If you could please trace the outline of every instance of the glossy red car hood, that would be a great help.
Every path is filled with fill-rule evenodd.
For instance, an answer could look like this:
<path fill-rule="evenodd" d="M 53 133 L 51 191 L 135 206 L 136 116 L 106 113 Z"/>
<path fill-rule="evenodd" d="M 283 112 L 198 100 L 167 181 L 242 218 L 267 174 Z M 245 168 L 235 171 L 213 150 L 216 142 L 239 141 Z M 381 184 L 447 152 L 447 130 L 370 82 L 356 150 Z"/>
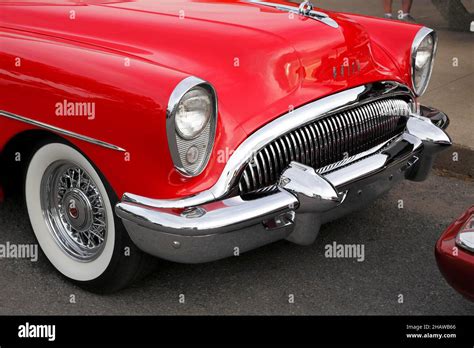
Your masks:
<path fill-rule="evenodd" d="M 379 80 L 395 80 L 406 83 L 392 60 L 372 41 L 363 27 L 349 17 L 323 10 L 339 23 L 339 28 L 334 28 L 313 19 L 292 15 L 285 11 L 244 1 L 176 0 L 138 0 L 134 1 L 46 1 L 56 6 L 44 6 L 40 0 L 37 5 L 15 7 L 15 16 L 8 16 L 9 6 L 5 6 L 3 21 L 6 25 L 72 40 L 138 57 L 206 80 L 213 84 L 218 94 L 220 116 L 228 122 L 238 124 L 249 134 L 274 118 L 292 109 L 314 100 L 347 88 Z M 158 81 L 151 88 L 158 88 L 167 81 Z M 69 10 L 75 10 L 75 19 L 69 19 Z"/>

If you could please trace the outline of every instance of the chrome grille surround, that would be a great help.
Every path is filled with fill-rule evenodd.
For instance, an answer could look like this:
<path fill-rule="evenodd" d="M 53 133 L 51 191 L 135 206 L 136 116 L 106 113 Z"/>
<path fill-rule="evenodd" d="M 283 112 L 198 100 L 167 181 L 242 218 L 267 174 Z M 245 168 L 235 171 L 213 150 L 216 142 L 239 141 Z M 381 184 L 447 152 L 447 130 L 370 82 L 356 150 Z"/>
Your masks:
<path fill-rule="evenodd" d="M 343 163 L 350 163 L 359 154 L 367 151 L 387 142 L 404 131 L 406 124 L 406 120 L 411 111 L 410 102 L 400 97 L 391 97 L 377 100 L 368 100 L 364 103 L 345 110 L 329 114 L 315 119 L 277 138 L 256 152 L 243 171 L 239 183 L 239 190 L 241 194 L 245 194 L 263 189 L 275 184 L 282 171 L 293 161 L 313 167 L 320 173 L 333 170 Z"/>

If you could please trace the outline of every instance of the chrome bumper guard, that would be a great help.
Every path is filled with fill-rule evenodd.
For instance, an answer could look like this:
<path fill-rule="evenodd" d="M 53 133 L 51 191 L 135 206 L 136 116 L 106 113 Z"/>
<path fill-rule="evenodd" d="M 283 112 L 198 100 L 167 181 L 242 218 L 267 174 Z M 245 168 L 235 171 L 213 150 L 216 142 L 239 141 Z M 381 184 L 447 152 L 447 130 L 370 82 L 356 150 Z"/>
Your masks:
<path fill-rule="evenodd" d="M 190 206 L 185 206 L 189 198 L 171 201 L 160 206 L 152 206 L 153 200 L 133 195 L 125 195 L 123 201 L 116 206 L 116 213 L 122 219 L 133 242 L 144 252 L 173 261 L 187 263 L 207 262 L 235 255 L 283 239 L 304 245 L 314 242 L 321 224 L 360 208 L 391 188 L 398 181 L 405 179 L 420 181 L 426 179 L 436 154 L 452 144 L 449 136 L 429 119 L 418 115 L 410 115 L 404 133 L 376 152 L 323 174 L 316 173 L 313 168 L 294 162 L 282 172 L 276 190 L 252 198 L 232 197 Z"/>

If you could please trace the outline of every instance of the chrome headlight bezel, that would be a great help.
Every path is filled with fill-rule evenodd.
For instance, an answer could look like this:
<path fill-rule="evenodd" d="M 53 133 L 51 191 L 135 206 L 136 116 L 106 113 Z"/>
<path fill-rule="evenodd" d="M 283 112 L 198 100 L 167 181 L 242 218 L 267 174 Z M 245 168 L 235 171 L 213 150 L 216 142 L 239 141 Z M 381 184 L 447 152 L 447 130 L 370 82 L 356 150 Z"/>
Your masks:
<path fill-rule="evenodd" d="M 175 168 L 183 175 L 189 177 L 193 177 L 202 173 L 208 164 L 214 143 L 217 121 L 217 95 L 215 90 L 211 84 L 194 76 L 190 76 L 181 81 L 175 88 L 170 96 L 168 104 L 166 124 L 168 141 L 170 152 Z M 190 137 L 183 136 L 182 132 L 177 129 L 176 120 L 176 115 L 183 99 L 189 92 L 198 90 L 208 94 L 211 100 L 211 113 L 207 121 L 198 133 Z M 192 147 L 195 152 L 197 149 L 197 160 L 193 163 L 188 162 L 186 154 Z"/>
<path fill-rule="evenodd" d="M 411 78 L 413 90 L 417 97 L 422 96 L 425 92 L 428 86 L 431 77 L 434 64 L 434 60 L 436 55 L 438 43 L 438 39 L 437 34 L 434 30 L 426 27 L 422 27 L 418 32 L 413 41 L 411 51 Z M 429 60 L 428 64 L 423 71 L 427 74 L 418 86 L 416 80 L 417 75 L 419 71 L 416 66 L 416 60 L 420 47 L 428 37 L 431 37 L 433 41 L 433 46 Z"/>

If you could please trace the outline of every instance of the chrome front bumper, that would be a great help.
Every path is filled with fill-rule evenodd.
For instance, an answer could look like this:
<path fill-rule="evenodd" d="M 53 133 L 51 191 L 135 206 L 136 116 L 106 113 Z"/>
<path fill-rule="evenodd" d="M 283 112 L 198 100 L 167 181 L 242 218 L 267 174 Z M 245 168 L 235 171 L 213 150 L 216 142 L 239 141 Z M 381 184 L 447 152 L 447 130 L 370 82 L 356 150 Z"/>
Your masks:
<path fill-rule="evenodd" d="M 449 136 L 427 118 L 411 114 L 404 133 L 375 151 L 335 170 L 322 174 L 316 173 L 313 168 L 294 162 L 282 172 L 275 190 L 251 197 L 234 197 L 193 204 L 193 197 L 181 200 L 157 201 L 134 195 L 125 195 L 123 201 L 116 206 L 116 213 L 122 219 L 133 242 L 143 251 L 161 258 L 177 262 L 190 263 L 208 262 L 234 255 L 283 239 L 304 245 L 314 242 L 322 224 L 359 208 L 390 189 L 395 183 L 403 179 L 418 181 L 426 179 L 436 154 L 452 144 Z M 444 114 L 440 114 L 446 125 L 447 119 Z"/>

